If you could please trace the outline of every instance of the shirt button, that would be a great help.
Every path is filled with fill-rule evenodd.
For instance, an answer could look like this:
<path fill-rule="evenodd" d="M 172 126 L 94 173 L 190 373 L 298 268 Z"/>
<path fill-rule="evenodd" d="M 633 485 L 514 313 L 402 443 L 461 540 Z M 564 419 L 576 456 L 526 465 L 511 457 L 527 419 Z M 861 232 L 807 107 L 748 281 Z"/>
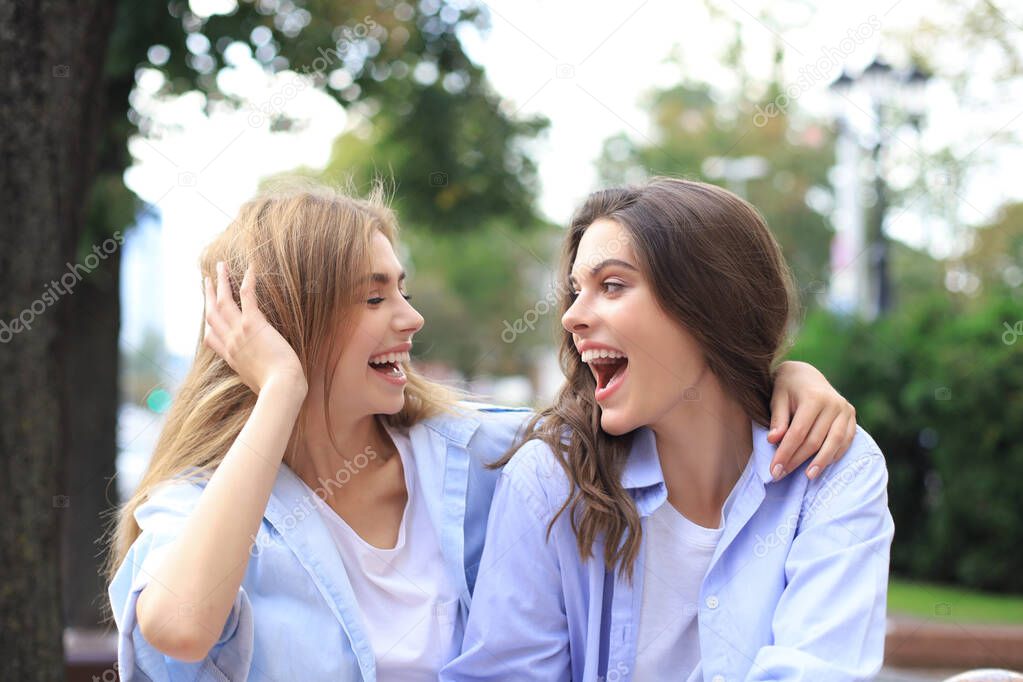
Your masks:
<path fill-rule="evenodd" d="M 708 596 L 705 602 L 707 607 L 711 609 L 716 609 L 719 603 L 717 596 Z"/>

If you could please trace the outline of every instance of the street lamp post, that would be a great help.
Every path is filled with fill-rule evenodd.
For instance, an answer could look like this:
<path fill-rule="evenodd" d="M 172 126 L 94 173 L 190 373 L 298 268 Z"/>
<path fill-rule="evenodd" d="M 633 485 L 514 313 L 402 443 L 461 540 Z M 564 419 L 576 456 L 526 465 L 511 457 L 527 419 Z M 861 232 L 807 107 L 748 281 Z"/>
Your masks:
<path fill-rule="evenodd" d="M 885 124 L 886 113 L 893 109 L 908 115 L 909 121 L 918 131 L 923 117 L 923 96 L 928 76 L 915 66 L 907 72 L 899 72 L 880 59 L 876 59 L 858 76 L 851 76 L 844 71 L 829 87 L 842 101 L 841 111 L 847 111 L 855 96 L 861 95 L 869 99 L 872 129 L 867 137 L 871 155 L 875 202 L 866 226 L 865 249 L 868 259 L 866 281 L 860 282 L 858 287 L 865 298 L 865 311 L 870 319 L 884 314 L 892 307 L 893 295 L 889 263 L 889 243 L 884 231 L 884 222 L 888 206 L 888 190 L 883 168 L 885 147 L 888 141 L 888 130 Z M 845 112 L 838 115 L 840 128 L 858 140 Z"/>

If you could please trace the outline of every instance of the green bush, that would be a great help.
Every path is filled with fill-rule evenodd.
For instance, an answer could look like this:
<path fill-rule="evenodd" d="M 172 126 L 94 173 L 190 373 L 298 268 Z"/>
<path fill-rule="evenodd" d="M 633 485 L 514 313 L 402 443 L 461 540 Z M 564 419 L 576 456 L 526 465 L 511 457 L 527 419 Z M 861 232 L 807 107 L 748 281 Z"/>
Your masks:
<path fill-rule="evenodd" d="M 889 502 L 897 529 L 891 557 L 893 574 L 910 578 L 951 582 L 988 590 L 1023 592 L 1023 457 L 1023 339 L 1009 332 L 1023 317 L 1023 305 L 1009 294 L 997 294 L 975 303 L 937 295 L 873 323 L 839 317 L 819 309 L 808 316 L 790 357 L 814 363 L 857 408 L 859 423 L 873 436 L 886 456 L 890 475 Z"/>

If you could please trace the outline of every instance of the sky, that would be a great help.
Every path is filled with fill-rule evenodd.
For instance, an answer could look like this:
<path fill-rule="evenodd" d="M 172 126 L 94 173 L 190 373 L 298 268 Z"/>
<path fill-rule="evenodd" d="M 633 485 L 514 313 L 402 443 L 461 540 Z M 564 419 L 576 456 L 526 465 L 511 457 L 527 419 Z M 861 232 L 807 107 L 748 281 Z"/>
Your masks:
<path fill-rule="evenodd" d="M 652 89 L 676 84 L 684 77 L 706 81 L 724 93 L 736 87 L 737 78 L 719 63 L 721 52 L 732 36 L 728 22 L 712 21 L 703 3 L 656 0 L 601 3 L 575 1 L 497 0 L 487 2 L 492 26 L 484 35 L 468 28 L 459 35 L 470 57 L 486 69 L 487 76 L 513 116 L 545 115 L 552 123 L 546 135 L 530 147 L 538 163 L 542 188 L 538 203 L 549 219 L 563 225 L 576 204 L 597 186 L 594 163 L 606 138 L 621 133 L 648 143 L 653 136 L 642 100 Z M 202 304 L 196 263 L 203 246 L 227 225 L 241 204 L 256 192 L 260 178 L 302 166 L 324 167 L 333 141 L 344 130 L 349 117 L 336 101 L 313 88 L 296 88 L 293 74 L 267 75 L 240 45 L 229 54 L 235 66 L 220 73 L 221 87 L 243 95 L 256 104 L 273 102 L 304 123 L 298 131 L 273 134 L 256 107 L 204 116 L 202 96 L 195 92 L 172 100 L 153 99 L 161 78 L 154 70 L 142 74 L 132 104 L 152 116 L 160 133 L 147 139 L 133 137 L 129 146 L 135 161 L 124 176 L 129 187 L 159 209 L 162 220 L 160 267 L 164 280 L 160 297 L 168 350 L 189 357 L 194 351 Z M 933 4 L 919 0 L 864 0 L 854 3 L 785 3 L 789 16 L 774 15 L 783 23 L 803 26 L 783 31 L 758 18 L 766 2 L 720 0 L 714 9 L 740 22 L 751 74 L 767 80 L 774 46 L 781 43 L 785 53 L 783 76 L 792 84 L 824 55 L 831 55 L 830 69 L 803 83 L 797 93 L 799 109 L 821 116 L 832 116 L 836 105 L 826 86 L 845 66 L 856 73 L 887 45 L 882 36 L 912 28 L 922 12 L 933 12 Z M 946 88 L 933 84 L 928 94 L 926 128 L 920 140 L 892 139 L 893 154 L 913 163 L 912 145 L 935 149 L 954 140 L 965 154 L 976 148 L 993 157 L 990 165 L 960 196 L 964 222 L 981 223 L 1007 198 L 1020 196 L 1023 189 L 1005 173 L 1022 162 L 1019 153 L 971 136 L 971 132 L 1023 128 L 1018 107 L 1023 93 L 984 77 L 984 55 L 961 55 L 950 49 L 940 58 L 977 60 L 977 78 L 970 95 L 994 105 L 968 109 Z M 911 210 L 893 226 L 894 236 L 938 253 L 949 248 L 951 237 Z M 231 5 L 229 0 L 192 1 L 194 10 L 204 14 Z M 864 130 L 863 103 L 852 99 L 844 107 Z"/>

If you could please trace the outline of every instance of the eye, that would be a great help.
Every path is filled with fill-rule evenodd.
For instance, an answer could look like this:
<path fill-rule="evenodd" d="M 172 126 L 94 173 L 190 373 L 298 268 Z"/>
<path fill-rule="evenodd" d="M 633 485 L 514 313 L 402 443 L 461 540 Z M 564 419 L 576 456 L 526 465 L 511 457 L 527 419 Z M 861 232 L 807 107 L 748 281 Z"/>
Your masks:
<path fill-rule="evenodd" d="M 386 300 L 385 297 L 381 297 L 377 297 L 369 298 L 367 301 L 368 304 L 373 305 L 378 305 L 382 303 Z M 407 301 L 411 301 L 412 298 L 411 295 L 406 292 L 399 292 L 402 298 L 403 298 Z"/>
<path fill-rule="evenodd" d="M 606 292 L 614 294 L 619 292 L 625 288 L 624 284 L 617 282 L 610 281 L 606 281 L 601 284 Z"/>

